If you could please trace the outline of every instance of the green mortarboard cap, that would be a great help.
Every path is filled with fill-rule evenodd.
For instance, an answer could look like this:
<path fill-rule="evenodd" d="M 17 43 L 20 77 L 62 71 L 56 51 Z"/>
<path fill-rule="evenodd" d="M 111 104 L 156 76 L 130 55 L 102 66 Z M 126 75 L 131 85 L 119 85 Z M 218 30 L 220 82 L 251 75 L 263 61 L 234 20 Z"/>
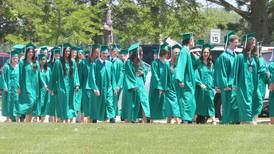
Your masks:
<path fill-rule="evenodd" d="M 63 45 L 63 49 L 72 48 L 72 45 L 69 43 L 64 43 Z"/>
<path fill-rule="evenodd" d="M 177 49 L 182 49 L 182 46 L 178 45 L 180 44 L 175 44 L 172 48 L 172 49 L 179 48 Z"/>
<path fill-rule="evenodd" d="M 92 49 L 100 49 L 102 47 L 98 44 L 93 44 L 92 47 Z"/>
<path fill-rule="evenodd" d="M 44 51 L 49 49 L 46 47 L 42 47 L 41 46 L 40 51 Z"/>
<path fill-rule="evenodd" d="M 128 54 L 128 50 L 126 49 L 121 49 L 119 53 L 122 54 Z"/>
<path fill-rule="evenodd" d="M 229 38 L 230 38 L 236 34 L 232 31 L 230 32 L 229 32 L 225 35 L 224 40 L 225 44 L 227 45 L 227 44 L 229 40 Z"/>
<path fill-rule="evenodd" d="M 39 60 L 46 60 L 47 58 L 45 54 L 39 54 L 38 58 L 39 56 Z"/>
<path fill-rule="evenodd" d="M 155 48 L 152 48 L 153 54 L 158 54 L 159 50 L 156 46 Z"/>
<path fill-rule="evenodd" d="M 10 53 L 11 57 L 17 57 L 18 55 L 18 50 L 14 49 L 16 50 L 12 50 Z"/>
<path fill-rule="evenodd" d="M 58 47 L 53 50 L 54 52 L 54 54 L 61 54 L 61 49 Z"/>
<path fill-rule="evenodd" d="M 169 48 L 168 43 L 164 42 L 160 47 L 161 52 L 162 51 L 169 50 Z"/>
<path fill-rule="evenodd" d="M 112 44 L 111 47 L 112 50 L 120 51 L 120 45 L 116 44 Z"/>
<path fill-rule="evenodd" d="M 34 44 L 30 42 L 30 44 L 29 42 L 26 46 L 26 50 L 31 49 L 35 49 L 36 48 Z"/>
<path fill-rule="evenodd" d="M 242 42 L 244 45 L 244 47 L 246 47 L 247 41 L 252 40 L 250 39 L 255 38 L 256 34 L 255 32 L 251 32 L 253 33 L 248 33 L 243 36 L 242 36 L 241 40 L 242 38 Z"/>
<path fill-rule="evenodd" d="M 206 43 L 205 42 L 204 40 L 197 40 L 197 43 L 195 44 L 202 46 Z"/>
<path fill-rule="evenodd" d="M 251 32 L 253 33 L 248 33 L 242 36 L 241 39 L 243 43 L 248 40 L 253 39 L 251 38 L 255 38 L 256 34 L 255 32 Z"/>
<path fill-rule="evenodd" d="M 17 54 L 19 54 L 23 53 L 25 49 L 26 45 L 18 44 L 16 45 L 15 45 L 11 48 L 14 49 L 19 53 Z"/>
<path fill-rule="evenodd" d="M 192 38 L 193 38 L 193 33 L 184 33 L 183 32 L 182 37 L 183 42 L 184 40 L 188 40 Z"/>
<path fill-rule="evenodd" d="M 139 42 L 132 44 L 128 49 L 129 53 L 139 52 L 138 51 L 139 46 L 140 48 L 140 42 Z"/>
<path fill-rule="evenodd" d="M 78 53 L 84 53 L 84 50 L 82 48 L 78 47 L 77 50 Z"/>
<path fill-rule="evenodd" d="M 78 47 L 74 46 L 72 46 L 71 49 L 73 51 L 78 51 Z"/>
<path fill-rule="evenodd" d="M 108 53 L 109 49 L 109 47 L 107 46 L 102 46 L 100 52 L 107 53 Z"/>
<path fill-rule="evenodd" d="M 210 51 L 213 47 L 213 46 L 209 44 L 205 44 L 202 46 L 202 50 L 206 49 L 204 48 L 209 48 Z"/>

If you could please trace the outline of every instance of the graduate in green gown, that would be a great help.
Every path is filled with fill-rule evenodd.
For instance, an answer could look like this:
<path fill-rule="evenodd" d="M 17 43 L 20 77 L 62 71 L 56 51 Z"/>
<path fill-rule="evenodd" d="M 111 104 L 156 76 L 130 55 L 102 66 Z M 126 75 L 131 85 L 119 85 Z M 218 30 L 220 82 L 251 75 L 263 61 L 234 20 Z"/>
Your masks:
<path fill-rule="evenodd" d="M 56 95 L 53 95 L 57 93 L 57 89 L 56 85 L 53 85 L 50 90 L 51 90 L 51 93 L 49 97 L 50 97 L 49 103 L 47 111 L 47 113 L 49 116 L 49 122 L 57 122 L 57 115 L 56 111 L 57 113 L 56 106 L 57 108 L 56 99 L 57 99 Z M 53 67 L 56 60 L 60 59 L 61 48 L 57 46 L 55 47 L 50 50 L 51 54 L 51 56 L 49 62 L 47 64 L 51 71 L 53 70 Z M 51 81 L 50 82 L 51 84 Z"/>
<path fill-rule="evenodd" d="M 218 58 L 217 62 L 215 66 L 218 66 L 215 68 L 216 74 L 216 87 L 217 87 L 221 90 L 222 110 L 222 122 L 223 124 L 234 123 L 238 123 L 239 121 L 239 115 L 237 103 L 236 104 L 235 98 L 232 97 L 232 82 L 234 77 L 230 75 L 233 73 L 233 64 L 236 57 L 236 55 L 235 50 L 239 42 L 239 38 L 233 32 L 229 32 L 225 37 L 225 50 Z"/>
<path fill-rule="evenodd" d="M 39 98 L 39 64 L 35 59 L 35 52 L 34 54 L 35 47 L 33 44 L 29 43 L 30 44 L 26 45 L 26 50 L 24 59 L 20 61 L 19 66 L 19 72 L 20 76 L 19 79 L 20 91 L 18 107 L 17 111 L 17 115 L 20 116 L 26 115 L 26 119 L 27 123 L 32 121 L 32 116 L 36 117 L 39 116 L 38 104 Z"/>
<path fill-rule="evenodd" d="M 82 48 L 78 47 L 77 50 L 77 55 L 76 60 L 78 72 L 79 79 L 80 85 L 79 89 L 76 93 L 75 100 L 75 109 L 78 114 L 78 116 L 76 120 L 76 122 L 80 122 L 84 120 L 83 118 L 84 118 L 81 111 L 82 111 L 81 106 L 82 108 L 82 89 L 81 84 L 80 73 L 81 75 L 83 70 L 81 66 L 82 61 L 84 61 L 85 60 L 84 51 Z"/>
<path fill-rule="evenodd" d="M 140 43 L 135 43 L 130 46 L 128 50 L 130 52 L 130 56 L 128 60 L 127 60 L 125 64 L 125 68 L 123 92 L 123 96 L 122 115 L 125 120 L 125 122 L 136 122 L 140 112 L 142 113 L 143 122 L 146 123 L 148 118 L 150 117 L 150 112 L 148 99 L 146 90 L 145 89 L 145 70 L 143 61 L 140 59 L 139 50 Z"/>
<path fill-rule="evenodd" d="M 19 75 L 18 58 L 18 54 L 16 50 L 12 50 L 14 51 L 11 51 L 11 61 L 3 65 L 1 79 L 3 92 L 2 93 L 2 116 L 6 117 L 6 122 L 14 121 L 16 116 L 16 106 L 18 103 L 18 99 L 19 79 Z"/>
<path fill-rule="evenodd" d="M 114 108 L 115 112 L 115 115 L 119 115 L 118 105 L 118 101 L 121 93 L 121 91 L 123 84 L 124 68 L 124 64 L 118 57 L 118 56 L 120 49 L 119 45 L 113 44 L 110 53 L 110 61 L 112 62 L 112 66 L 113 68 L 112 73 L 114 74 L 115 78 L 115 83 L 116 87 L 112 87 L 114 88 L 113 101 Z"/>
<path fill-rule="evenodd" d="M 237 55 L 236 59 L 235 59 L 233 67 L 231 76 L 233 76 L 233 82 L 232 86 L 233 92 L 233 96 L 235 95 L 236 96 L 236 100 L 239 111 L 239 121 L 242 123 L 252 123 L 253 121 L 253 112 L 252 108 L 254 101 L 254 97 L 256 97 L 258 92 L 257 85 L 258 81 L 257 66 L 253 55 L 256 50 L 256 41 L 255 37 L 249 37 L 251 38 L 247 38 L 246 45 L 244 45 L 243 52 Z"/>
<path fill-rule="evenodd" d="M 271 122 L 272 126 L 274 123 L 274 49 L 272 52 L 271 62 L 268 67 L 268 72 L 270 73 L 269 82 L 269 115 Z"/>
<path fill-rule="evenodd" d="M 95 96 L 94 100 L 91 105 L 91 118 L 92 120 L 96 120 L 105 121 L 109 119 L 110 123 L 115 123 L 115 112 L 113 102 L 113 94 L 116 86 L 114 80 L 115 82 L 115 77 L 113 73 L 111 72 L 113 71 L 112 64 L 111 62 L 107 60 L 109 52 L 108 46 L 102 46 L 101 48 L 100 57 L 94 62 L 95 64 L 94 72 L 94 77 L 93 81 L 95 81 L 92 88 L 94 92 Z"/>
<path fill-rule="evenodd" d="M 78 91 L 75 91 L 74 104 L 74 108 L 76 115 L 76 122 L 80 122 L 81 120 L 81 102 L 82 92 L 80 88 L 79 87 Z M 72 47 L 71 50 L 71 59 L 76 63 L 78 76 L 79 76 L 79 71 L 82 71 L 80 70 L 79 69 L 79 61 L 80 61 L 78 57 L 77 58 L 78 52 L 81 49 L 78 47 Z M 82 48 L 81 51 L 83 52 Z"/>
<path fill-rule="evenodd" d="M 258 120 L 258 117 L 261 113 L 263 106 L 264 99 L 266 91 L 266 86 L 268 83 L 269 79 L 268 79 L 270 75 L 267 69 L 266 63 L 264 57 L 262 57 L 261 53 L 262 47 L 259 45 L 257 52 L 255 52 L 255 60 L 257 65 L 258 73 L 258 86 L 257 84 L 258 92 L 261 94 L 258 96 L 256 96 L 255 100 L 254 100 L 252 108 L 253 110 L 253 114 L 255 122 L 259 121 Z M 260 96 L 262 97 L 259 97 Z"/>
<path fill-rule="evenodd" d="M 151 120 L 155 120 L 166 119 L 165 111 L 166 109 L 166 100 L 165 93 L 167 92 L 168 82 L 169 68 L 169 64 L 167 60 L 166 59 L 169 53 L 169 49 L 168 44 L 164 43 L 163 43 L 160 48 L 159 57 L 152 62 L 151 67 L 151 79 L 149 93 L 149 100 L 150 108 Z"/>
<path fill-rule="evenodd" d="M 183 46 L 178 56 L 175 73 L 175 84 L 177 97 L 179 104 L 180 112 L 180 116 L 183 124 L 184 123 L 192 123 L 192 122 L 194 118 L 196 108 L 195 97 L 195 74 L 192 63 L 191 55 L 189 49 L 193 46 L 194 42 L 193 41 L 193 37 L 192 33 L 187 33 L 183 34 Z"/>
<path fill-rule="evenodd" d="M 49 83 L 51 79 L 51 71 L 50 67 L 47 66 L 47 59 L 46 55 L 42 54 L 39 55 L 40 69 L 39 77 L 40 87 L 40 93 L 38 106 L 39 110 L 39 115 L 41 118 L 41 122 L 44 122 L 46 114 L 47 116 L 48 114 L 48 110 L 50 99 L 51 92 L 50 91 L 48 88 Z"/>
<path fill-rule="evenodd" d="M 120 117 L 121 121 L 124 121 L 123 114 L 124 113 L 126 113 L 122 110 L 127 108 L 126 107 L 125 105 L 128 103 L 124 102 L 123 101 L 124 96 L 123 93 L 123 89 L 124 89 L 123 87 L 125 83 L 124 75 L 123 75 L 123 81 L 122 85 L 123 83 L 120 96 L 118 103 L 122 104 L 121 105 L 121 112 Z M 128 49 L 121 49 L 119 53 L 119 58 L 123 63 L 123 74 L 124 74 L 125 74 L 125 64 L 128 59 Z"/>
<path fill-rule="evenodd" d="M 120 53 L 119 51 L 119 56 L 120 60 L 124 63 L 128 60 L 128 55 L 129 57 L 128 50 L 126 49 L 121 49 Z"/>
<path fill-rule="evenodd" d="M 56 109 L 58 121 L 71 122 L 76 116 L 74 102 L 75 92 L 77 92 L 79 88 L 79 80 L 78 75 L 77 66 L 75 61 L 71 59 L 71 55 L 70 52 L 71 48 L 69 44 L 64 44 L 63 47 L 63 57 L 60 58 L 55 61 L 52 71 L 52 78 L 51 82 L 50 87 L 49 89 L 53 90 L 56 97 L 55 101 L 56 105 Z"/>
<path fill-rule="evenodd" d="M 197 117 L 196 122 L 202 124 L 207 122 L 208 117 L 212 118 L 212 123 L 216 125 L 215 117 L 214 96 L 215 96 L 214 83 L 214 70 L 211 53 L 210 52 L 210 48 L 211 50 L 212 46 L 208 44 L 204 44 L 202 50 L 202 55 L 200 60 L 201 62 L 200 67 L 199 65 L 196 71 L 195 70 L 196 86 L 195 96 L 196 100 L 196 111 Z"/>
<path fill-rule="evenodd" d="M 96 59 L 99 57 L 100 51 L 100 46 L 96 44 L 95 43 L 92 47 L 91 53 L 83 60 L 79 63 L 79 69 L 82 71 L 79 71 L 80 87 L 82 90 L 81 110 L 82 114 L 83 112 L 83 117 L 82 121 L 85 123 L 86 123 L 90 122 L 92 114 L 91 116 L 91 114 L 93 110 L 96 112 L 96 104 L 94 103 L 95 97 L 94 88 L 95 90 L 94 84 L 95 86 L 95 73 L 94 75 L 95 63 Z M 95 123 L 97 121 L 95 120 L 91 121 Z"/>

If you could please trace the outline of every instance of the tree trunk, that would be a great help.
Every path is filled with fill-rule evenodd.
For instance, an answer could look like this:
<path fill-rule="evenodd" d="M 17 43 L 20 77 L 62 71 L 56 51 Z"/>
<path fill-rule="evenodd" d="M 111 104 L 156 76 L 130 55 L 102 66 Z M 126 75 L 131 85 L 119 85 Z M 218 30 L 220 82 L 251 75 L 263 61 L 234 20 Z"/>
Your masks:
<path fill-rule="evenodd" d="M 269 16 L 267 11 L 268 6 L 267 5 L 267 0 L 253 0 L 251 3 L 251 9 L 250 20 L 248 21 L 249 25 L 249 30 L 252 32 L 256 32 L 256 36 L 258 40 L 259 41 L 263 41 L 264 44 L 268 44 L 271 42 L 272 36 L 272 30 L 273 32 L 271 25 L 272 25 L 272 21 Z"/>

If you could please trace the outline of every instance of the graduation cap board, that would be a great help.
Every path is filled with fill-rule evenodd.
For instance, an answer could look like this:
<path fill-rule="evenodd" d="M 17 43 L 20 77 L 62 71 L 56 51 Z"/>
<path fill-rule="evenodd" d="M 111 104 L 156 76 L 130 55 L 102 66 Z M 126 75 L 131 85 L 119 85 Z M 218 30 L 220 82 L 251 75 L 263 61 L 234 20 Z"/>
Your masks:
<path fill-rule="evenodd" d="M 244 47 L 245 48 L 246 48 L 247 42 L 252 39 L 255 38 L 256 34 L 255 32 L 251 32 L 253 33 L 249 33 L 245 34 L 242 38 L 242 40 Z"/>
<path fill-rule="evenodd" d="M 38 58 L 39 56 L 39 60 L 47 60 L 47 58 L 45 54 L 39 54 Z"/>
<path fill-rule="evenodd" d="M 37 47 L 32 43 L 31 42 L 27 44 L 25 48 L 26 50 L 31 49 L 35 49 Z"/>
<path fill-rule="evenodd" d="M 224 38 L 225 46 L 224 50 L 225 49 L 226 49 L 228 45 L 229 39 L 234 36 L 235 36 L 235 32 L 231 31 L 227 33 Z"/>
<path fill-rule="evenodd" d="M 140 46 L 140 42 L 139 42 L 132 44 L 128 49 L 129 53 L 133 53 L 137 52 L 138 54 L 138 50 Z"/>
<path fill-rule="evenodd" d="M 15 49 L 11 51 L 10 54 L 11 57 L 18 57 L 18 51 Z"/>
<path fill-rule="evenodd" d="M 26 45 L 21 44 L 17 44 L 13 46 L 12 45 L 12 49 L 17 50 L 18 54 L 20 54 L 24 52 Z"/>
<path fill-rule="evenodd" d="M 182 39 L 183 41 L 192 39 L 193 37 L 193 33 L 189 33 L 191 32 L 187 33 L 183 33 L 182 35 Z"/>
<path fill-rule="evenodd" d="M 153 55 L 154 54 L 158 54 L 159 49 L 157 48 L 152 48 Z"/>
<path fill-rule="evenodd" d="M 111 49 L 116 51 L 120 51 L 120 47 L 121 49 L 120 45 L 116 44 L 112 44 L 111 47 Z"/>
<path fill-rule="evenodd" d="M 109 51 L 109 47 L 105 45 L 106 46 L 102 46 L 100 52 L 103 53 L 108 53 Z"/>
<path fill-rule="evenodd" d="M 205 44 L 205 40 L 200 40 L 202 39 L 198 40 L 197 39 L 196 45 L 203 46 Z"/>
<path fill-rule="evenodd" d="M 126 49 L 121 49 L 120 52 L 120 54 L 128 54 L 128 50 Z"/>
<path fill-rule="evenodd" d="M 208 48 L 210 52 L 210 50 L 214 47 L 210 44 L 204 44 L 202 47 L 202 51 L 206 48 Z"/>

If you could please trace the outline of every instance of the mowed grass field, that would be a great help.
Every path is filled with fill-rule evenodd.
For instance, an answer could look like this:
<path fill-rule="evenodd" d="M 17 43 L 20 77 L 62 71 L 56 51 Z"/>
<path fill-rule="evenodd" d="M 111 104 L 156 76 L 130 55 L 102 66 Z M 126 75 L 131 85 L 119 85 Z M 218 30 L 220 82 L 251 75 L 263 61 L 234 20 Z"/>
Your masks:
<path fill-rule="evenodd" d="M 266 125 L 259 125 L 255 126 L 245 125 L 219 125 L 215 126 L 209 125 L 178 125 L 156 124 L 107 124 L 103 123 L 95 124 L 36 124 L 0 123 L 0 153 L 87 153 L 115 153 L 119 154 L 124 153 L 130 154 L 139 153 L 155 154 L 166 153 L 211 153 L 232 153 L 230 154 L 239 153 L 257 154 L 260 153 L 274 153 L 274 126 Z"/>

